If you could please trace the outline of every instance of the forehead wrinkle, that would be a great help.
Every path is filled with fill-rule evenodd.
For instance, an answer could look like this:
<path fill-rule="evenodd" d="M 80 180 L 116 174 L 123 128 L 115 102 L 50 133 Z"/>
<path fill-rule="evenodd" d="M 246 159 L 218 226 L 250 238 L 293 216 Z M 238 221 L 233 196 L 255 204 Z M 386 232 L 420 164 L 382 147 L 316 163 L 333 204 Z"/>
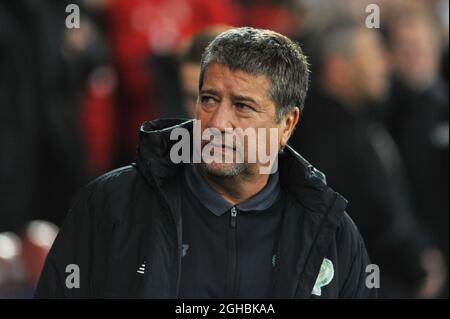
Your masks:
<path fill-rule="evenodd" d="M 270 81 L 268 77 L 264 75 L 254 75 L 241 70 L 233 70 L 224 65 L 217 63 L 212 63 L 207 69 L 205 73 L 204 84 L 202 90 L 212 89 L 219 90 L 225 90 L 230 97 L 233 98 L 240 96 L 247 96 L 255 101 L 260 107 L 267 107 L 263 100 L 262 96 L 272 102 L 270 94 Z M 213 73 L 216 78 L 212 86 L 207 86 L 205 85 L 212 73 Z"/>

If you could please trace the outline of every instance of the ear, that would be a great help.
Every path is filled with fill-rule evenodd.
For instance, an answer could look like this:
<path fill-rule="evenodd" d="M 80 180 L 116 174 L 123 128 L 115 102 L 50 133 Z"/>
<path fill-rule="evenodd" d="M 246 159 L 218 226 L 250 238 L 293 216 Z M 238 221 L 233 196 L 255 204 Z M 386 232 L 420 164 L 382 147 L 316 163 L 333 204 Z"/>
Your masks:
<path fill-rule="evenodd" d="M 284 147 L 287 143 L 292 134 L 292 133 L 298 122 L 300 118 L 301 112 L 299 108 L 300 107 L 294 107 L 292 111 L 286 114 L 285 115 L 281 121 L 281 129 L 280 134 L 281 132 L 280 145 L 282 147 Z"/>

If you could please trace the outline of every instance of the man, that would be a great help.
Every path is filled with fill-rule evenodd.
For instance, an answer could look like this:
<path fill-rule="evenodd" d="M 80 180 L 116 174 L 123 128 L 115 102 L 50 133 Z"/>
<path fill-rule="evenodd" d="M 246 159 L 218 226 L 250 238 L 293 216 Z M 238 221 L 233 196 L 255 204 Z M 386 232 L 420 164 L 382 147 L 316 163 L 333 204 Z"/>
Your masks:
<path fill-rule="evenodd" d="M 430 296 L 439 289 L 439 285 L 429 284 L 435 282 L 436 272 L 421 265 L 427 251 L 422 229 L 416 225 L 414 211 L 403 174 L 403 164 L 396 146 L 389 134 L 383 126 L 367 120 L 364 115 L 383 102 L 387 95 L 389 71 L 380 37 L 376 31 L 368 29 L 354 21 L 339 20 L 316 39 L 319 60 L 318 85 L 315 89 L 304 115 L 303 121 L 293 140 L 299 150 L 321 170 L 326 173 L 328 181 L 349 199 L 348 212 L 360 228 L 372 259 L 381 269 L 381 293 L 383 297 L 421 297 Z"/>
<path fill-rule="evenodd" d="M 448 199 L 449 185 L 448 163 L 449 155 L 448 133 L 449 121 L 449 112 L 448 85 L 440 75 L 439 68 L 442 49 L 441 38 L 434 19 L 423 12 L 405 12 L 401 11 L 390 19 L 387 35 L 388 44 L 393 62 L 394 76 L 390 100 L 390 108 L 383 119 L 398 145 L 404 160 L 407 176 L 411 183 L 415 206 L 421 220 L 436 244 L 444 254 L 445 260 L 448 260 L 449 230 L 449 203 Z M 448 284 L 444 296 L 448 296 Z"/>
<path fill-rule="evenodd" d="M 175 163 L 172 150 L 180 141 L 172 139 L 180 130 L 190 132 L 189 145 L 199 143 L 193 138 L 198 122 L 177 120 L 159 120 L 146 123 L 141 127 L 137 163 L 106 174 L 87 186 L 77 199 L 49 255 L 36 293 L 36 297 L 130 297 L 153 298 L 368 298 L 375 297 L 377 281 L 365 277 L 370 262 L 357 228 L 345 212 L 346 200 L 326 185 L 324 176 L 291 148 L 286 145 L 299 119 L 308 87 L 308 63 L 299 46 L 287 38 L 274 32 L 245 27 L 229 30 L 219 35 L 205 50 L 201 63 L 197 114 L 202 134 L 209 130 L 225 137 L 225 143 L 218 143 L 217 139 L 201 141 L 202 154 L 213 142 L 220 157 L 238 157 L 240 141 L 247 145 L 256 142 L 258 155 L 255 161 L 212 162 L 204 160 L 200 163 Z M 274 141 L 279 163 L 270 165 L 272 174 L 262 173 L 263 163 L 259 151 Z M 258 135 L 231 143 L 227 143 L 226 132 L 230 129 L 258 129 Z M 270 127 L 278 134 L 264 134 Z M 251 155 L 249 147 L 244 149 L 245 155 Z"/>

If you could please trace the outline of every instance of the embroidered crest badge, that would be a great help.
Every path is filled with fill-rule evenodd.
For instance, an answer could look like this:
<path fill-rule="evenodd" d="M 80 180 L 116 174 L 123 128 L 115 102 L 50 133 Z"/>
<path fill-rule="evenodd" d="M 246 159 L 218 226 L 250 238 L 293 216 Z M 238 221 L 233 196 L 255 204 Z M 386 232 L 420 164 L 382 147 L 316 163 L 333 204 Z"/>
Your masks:
<path fill-rule="evenodd" d="M 321 266 L 320 271 L 314 286 L 311 294 L 318 296 L 321 296 L 321 288 L 329 284 L 332 280 L 334 276 L 334 267 L 332 261 L 326 258 L 324 258 L 324 259 Z"/>

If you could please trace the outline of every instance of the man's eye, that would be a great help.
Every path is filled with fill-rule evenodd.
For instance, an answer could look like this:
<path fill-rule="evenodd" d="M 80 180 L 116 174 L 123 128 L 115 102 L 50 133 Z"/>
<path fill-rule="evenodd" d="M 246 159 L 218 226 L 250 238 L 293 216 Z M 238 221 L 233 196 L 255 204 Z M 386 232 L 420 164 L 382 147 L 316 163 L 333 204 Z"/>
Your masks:
<path fill-rule="evenodd" d="M 200 99 L 202 104 L 210 104 L 215 102 L 213 98 L 210 96 L 201 96 L 201 98 Z"/>
<path fill-rule="evenodd" d="M 246 104 L 240 103 L 239 103 L 235 103 L 236 108 L 240 111 L 251 111 L 254 109 Z"/>

